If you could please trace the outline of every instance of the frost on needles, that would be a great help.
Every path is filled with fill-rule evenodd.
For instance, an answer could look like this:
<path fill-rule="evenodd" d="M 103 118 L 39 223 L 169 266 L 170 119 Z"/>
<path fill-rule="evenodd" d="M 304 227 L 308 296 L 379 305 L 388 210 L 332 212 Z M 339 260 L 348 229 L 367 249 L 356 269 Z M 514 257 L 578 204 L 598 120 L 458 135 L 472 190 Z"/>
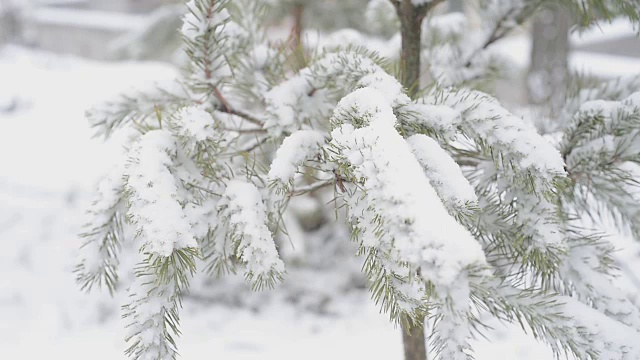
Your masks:
<path fill-rule="evenodd" d="M 469 21 L 461 14 L 428 17 L 421 46 L 434 82 L 411 98 L 393 73 L 395 59 L 387 60 L 360 46 L 319 51 L 301 68 L 296 68 L 284 47 L 266 41 L 262 18 L 266 5 L 260 0 L 193 0 L 188 2 L 182 33 L 190 62 L 179 82 L 129 93 L 90 110 L 87 115 L 97 134 L 108 137 L 114 132 L 132 129 L 126 159 L 100 183 L 89 216 L 77 272 L 78 283 L 85 289 L 103 285 L 115 292 L 126 286 L 131 300 L 123 306 L 127 327 L 128 355 L 135 359 L 175 359 L 181 305 L 193 277 L 218 276 L 241 269 L 252 289 L 270 288 L 287 279 L 286 266 L 274 237 L 284 231 L 283 220 L 292 211 L 287 205 L 293 196 L 330 196 L 338 218 L 323 225 L 331 234 L 349 225 L 375 303 L 397 323 L 427 318 L 430 348 L 439 359 L 468 359 L 474 355 L 469 340 L 479 332 L 486 316 L 520 324 L 559 355 L 572 354 L 580 359 L 639 359 L 640 310 L 612 281 L 616 265 L 607 238 L 574 220 L 582 215 L 611 215 L 622 229 L 637 231 L 639 155 L 640 80 L 592 84 L 570 93 L 556 129 L 557 147 L 546 140 L 535 128 L 503 107 L 498 100 L 474 88 L 500 60 L 490 47 L 533 13 L 539 1 L 482 1 L 481 11 L 489 15 L 478 40 L 469 38 Z M 119 257 L 128 241 L 140 255 L 134 282 L 121 284 Z M 455 61 L 439 61 L 452 54 L 464 55 Z M 623 3 L 613 1 L 601 6 L 611 9 Z M 430 1 L 413 1 L 414 6 L 425 6 Z"/>

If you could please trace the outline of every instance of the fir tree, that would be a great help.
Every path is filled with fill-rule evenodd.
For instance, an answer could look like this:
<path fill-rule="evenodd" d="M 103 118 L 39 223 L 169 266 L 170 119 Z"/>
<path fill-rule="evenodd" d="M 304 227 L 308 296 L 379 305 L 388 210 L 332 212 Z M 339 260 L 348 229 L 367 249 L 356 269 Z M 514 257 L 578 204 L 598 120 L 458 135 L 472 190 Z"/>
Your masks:
<path fill-rule="evenodd" d="M 517 322 L 560 356 L 570 354 L 580 359 L 640 359 L 640 311 L 610 279 L 616 267 L 608 240 L 598 232 L 583 227 L 580 216 L 608 214 L 638 238 L 638 178 L 640 159 L 640 82 L 637 78 L 605 83 L 579 81 L 569 89 L 554 130 L 560 140 L 554 145 L 523 120 L 509 112 L 493 97 L 477 90 L 499 67 L 499 60 L 490 47 L 535 13 L 542 0 L 480 1 L 485 23 L 482 31 L 469 31 L 471 25 L 462 14 L 431 15 L 439 0 L 390 0 L 398 17 L 401 36 L 401 54 L 395 64 L 362 47 L 346 47 L 318 52 L 304 69 L 291 68 L 286 48 L 270 46 L 263 25 L 264 3 L 252 0 L 190 0 L 181 31 L 190 63 L 179 84 L 166 84 L 151 92 L 131 93 L 88 111 L 88 119 L 101 137 L 128 127 L 138 131 L 129 144 L 127 159 L 99 184 L 76 277 L 83 289 L 103 285 L 116 290 L 123 241 L 131 234 L 140 256 L 135 282 L 128 289 L 131 299 L 123 308 L 128 325 L 128 355 L 135 359 L 176 359 L 175 337 L 180 334 L 179 316 L 182 300 L 194 276 L 220 275 L 241 269 L 253 289 L 271 288 L 286 279 L 286 266 L 273 239 L 275 233 L 282 230 L 291 197 L 332 193 L 337 216 L 349 224 L 374 300 L 392 321 L 403 326 L 406 359 L 425 359 L 425 329 L 432 358 L 467 359 L 474 355 L 468 340 L 482 329 L 481 317 L 488 314 L 507 322 Z M 637 20 L 639 5 L 628 1 L 565 1 L 583 15 L 623 13 Z M 381 1 L 372 1 L 372 15 Z M 426 69 L 429 79 L 419 77 Z"/>

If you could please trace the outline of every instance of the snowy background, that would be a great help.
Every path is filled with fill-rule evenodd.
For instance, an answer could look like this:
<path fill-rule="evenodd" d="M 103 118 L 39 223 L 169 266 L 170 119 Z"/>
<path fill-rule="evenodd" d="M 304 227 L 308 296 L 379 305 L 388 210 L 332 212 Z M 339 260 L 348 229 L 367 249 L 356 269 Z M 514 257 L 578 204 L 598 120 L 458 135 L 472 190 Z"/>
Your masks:
<path fill-rule="evenodd" d="M 83 112 L 91 105 L 128 89 L 175 77 L 177 71 L 169 65 L 158 63 L 100 62 L 11 45 L 0 47 L 0 243 L 2 247 L 0 262 L 0 359 L 121 359 L 125 348 L 123 322 L 120 318 L 121 295 L 110 298 L 103 293 L 83 294 L 75 283 L 72 271 L 75 264 L 84 210 L 97 179 L 109 169 L 119 151 L 118 140 L 107 144 L 92 138 Z M 205 356 L 226 359 L 341 359 L 345 358 L 398 359 L 402 357 L 401 334 L 369 299 L 366 289 L 351 289 L 327 304 L 322 312 L 312 312 L 272 295 L 268 305 L 257 307 L 235 307 L 226 302 L 216 303 L 215 298 L 189 297 L 183 314 L 183 335 L 179 347 L 183 359 L 199 359 Z M 616 22 L 572 39 L 576 50 L 571 59 L 573 68 L 605 77 L 640 73 L 640 45 L 631 26 L 625 22 Z M 493 323 L 489 339 L 478 339 L 474 345 L 478 359 L 552 359 L 551 352 L 516 327 Z M 617 236 L 618 255 L 631 279 L 621 284 L 635 294 L 640 292 L 636 278 L 640 276 L 640 245 L 622 236 Z M 524 36 L 515 36 L 500 44 L 501 48 L 522 69 L 526 68 L 530 44 Z M 310 273 L 308 280 L 316 290 L 324 288 L 324 282 L 334 281 L 336 276 Z M 253 302 L 267 299 L 257 295 Z"/>

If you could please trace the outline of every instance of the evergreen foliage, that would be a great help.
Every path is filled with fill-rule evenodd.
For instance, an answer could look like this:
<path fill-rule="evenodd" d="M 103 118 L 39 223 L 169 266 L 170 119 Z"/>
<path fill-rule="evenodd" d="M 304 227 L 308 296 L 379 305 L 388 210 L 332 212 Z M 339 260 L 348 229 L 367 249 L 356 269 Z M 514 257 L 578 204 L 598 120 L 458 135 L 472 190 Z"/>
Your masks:
<path fill-rule="evenodd" d="M 561 139 L 555 145 L 489 95 L 472 89 L 499 67 L 490 46 L 533 14 L 540 1 L 482 0 L 485 28 L 474 34 L 466 30 L 470 22 L 461 14 L 433 16 L 424 21 L 423 51 L 433 82 L 412 99 L 393 74 L 397 65 L 360 46 L 319 52 L 303 70 L 290 70 L 285 49 L 275 48 L 265 38 L 262 1 L 190 0 L 181 33 L 191 62 L 179 84 L 123 96 L 87 112 L 97 135 L 107 136 L 126 127 L 138 130 L 129 143 L 128 159 L 99 184 L 76 277 L 81 287 L 89 289 L 96 285 L 117 289 L 118 255 L 126 238 L 132 236 L 141 257 L 123 314 L 129 320 L 127 354 L 133 359 L 176 359 L 175 337 L 179 335 L 179 312 L 192 276 L 221 275 L 241 268 L 253 289 L 271 288 L 287 277 L 273 237 L 280 230 L 290 197 L 332 192 L 337 216 L 349 223 L 374 300 L 393 322 L 406 322 L 427 316 L 432 351 L 440 359 L 469 359 L 474 355 L 468 341 L 483 328 L 482 319 L 488 314 L 505 321 L 516 322 L 550 347 L 558 357 L 569 353 L 580 359 L 640 359 L 640 311 L 612 281 L 615 265 L 607 238 L 576 221 L 583 213 L 598 219 L 603 213 L 612 216 L 621 229 L 630 229 L 638 239 L 640 139 L 640 95 L 637 80 L 574 85 L 555 131 Z M 583 14 L 624 12 L 635 19 L 640 6 L 620 1 L 573 1 Z"/>

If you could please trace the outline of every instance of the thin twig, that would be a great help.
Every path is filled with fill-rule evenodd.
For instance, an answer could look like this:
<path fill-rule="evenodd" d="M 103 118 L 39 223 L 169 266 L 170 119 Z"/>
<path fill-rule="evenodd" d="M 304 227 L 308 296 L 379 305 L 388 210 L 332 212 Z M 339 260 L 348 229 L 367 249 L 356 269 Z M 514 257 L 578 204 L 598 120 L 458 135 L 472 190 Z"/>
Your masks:
<path fill-rule="evenodd" d="M 212 84 L 210 84 L 210 88 L 211 88 L 215 96 L 220 102 L 224 109 L 224 112 L 231 113 L 232 109 L 225 97 L 222 94 L 218 88 Z M 210 75 L 206 75 L 209 77 L 210 79 Z"/>
<path fill-rule="evenodd" d="M 334 184 L 333 178 L 329 180 L 321 181 L 311 184 L 299 187 L 300 188 L 293 189 L 290 191 L 289 196 L 297 196 L 305 194 Z"/>
<path fill-rule="evenodd" d="M 216 109 L 216 110 L 232 115 L 234 115 L 240 117 L 249 122 L 259 126 L 263 126 L 264 124 L 265 123 L 253 115 L 231 108 L 223 107 L 225 106 L 221 106 Z"/>
<path fill-rule="evenodd" d="M 514 9 L 506 14 L 501 18 L 498 21 L 486 41 L 470 55 L 464 67 L 471 67 L 473 59 L 477 54 L 486 49 L 494 43 L 508 35 L 515 26 L 509 27 L 505 27 L 505 24 L 509 23 L 513 20 L 515 20 L 516 24 L 521 24 L 523 20 L 527 18 L 526 13 L 534 9 L 525 7 L 519 13 Z"/>
<path fill-rule="evenodd" d="M 243 129 L 229 128 L 225 128 L 221 127 L 220 130 L 224 131 L 228 131 L 235 132 L 241 134 L 263 134 L 267 133 L 267 129 Z"/>
<path fill-rule="evenodd" d="M 264 137 L 259 139 L 252 144 L 250 144 L 244 148 L 238 150 L 239 153 L 243 153 L 250 152 L 259 147 L 265 143 L 269 140 L 269 137 Z"/>

